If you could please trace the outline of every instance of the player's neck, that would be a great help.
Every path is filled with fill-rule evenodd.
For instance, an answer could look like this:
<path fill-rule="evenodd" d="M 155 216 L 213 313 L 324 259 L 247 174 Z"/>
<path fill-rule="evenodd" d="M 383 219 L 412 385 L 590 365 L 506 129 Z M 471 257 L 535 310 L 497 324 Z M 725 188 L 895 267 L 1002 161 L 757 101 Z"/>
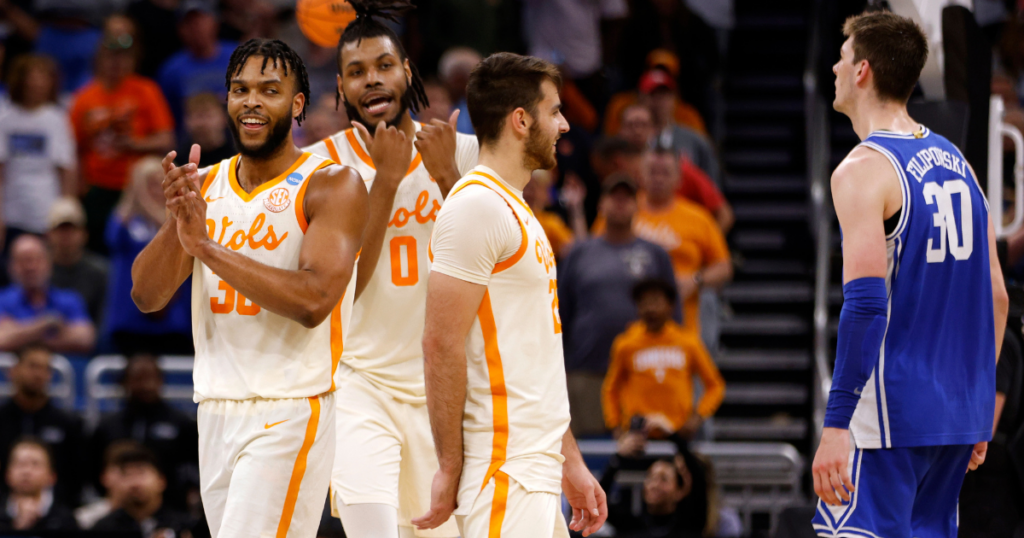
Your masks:
<path fill-rule="evenodd" d="M 415 123 L 410 114 L 407 110 L 403 115 L 399 123 L 398 122 L 397 128 L 403 132 L 407 137 L 414 137 L 416 132 Z"/>
<path fill-rule="evenodd" d="M 507 147 L 511 144 L 499 142 L 485 145 L 480 148 L 478 163 L 495 171 L 504 181 L 517 190 L 522 191 L 529 182 L 533 171 L 527 169 L 523 166 L 524 160 L 522 147 L 517 148 Z"/>
<path fill-rule="evenodd" d="M 871 99 L 858 103 L 848 115 L 851 119 L 855 132 L 861 140 L 866 139 L 872 132 L 883 130 L 904 134 L 913 133 L 919 129 L 919 124 L 910 117 L 905 104 L 896 102 Z"/>
<path fill-rule="evenodd" d="M 278 151 L 265 158 L 260 158 L 241 156 L 236 173 L 239 185 L 244 190 L 250 193 L 259 186 L 276 178 L 289 169 L 302 154 L 301 150 L 295 146 L 290 135 Z"/>

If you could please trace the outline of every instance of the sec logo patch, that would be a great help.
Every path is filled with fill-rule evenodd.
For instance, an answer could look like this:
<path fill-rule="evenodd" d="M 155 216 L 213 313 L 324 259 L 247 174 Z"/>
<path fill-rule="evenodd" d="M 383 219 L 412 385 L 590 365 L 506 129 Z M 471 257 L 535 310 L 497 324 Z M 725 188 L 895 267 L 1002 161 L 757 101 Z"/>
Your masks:
<path fill-rule="evenodd" d="M 270 192 L 264 202 L 265 207 L 270 211 L 276 213 L 283 211 L 289 207 L 291 202 L 288 190 L 284 188 L 277 188 Z"/>

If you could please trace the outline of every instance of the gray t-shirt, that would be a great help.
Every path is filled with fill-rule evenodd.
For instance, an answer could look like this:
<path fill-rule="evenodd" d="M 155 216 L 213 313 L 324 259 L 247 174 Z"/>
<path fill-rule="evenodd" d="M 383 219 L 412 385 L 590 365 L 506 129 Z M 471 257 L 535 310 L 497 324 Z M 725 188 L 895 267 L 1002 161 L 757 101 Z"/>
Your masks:
<path fill-rule="evenodd" d="M 104 258 L 87 251 L 78 263 L 68 266 L 54 264 L 51 283 L 54 287 L 74 290 L 80 294 L 85 301 L 90 317 L 96 325 L 100 325 L 109 271 L 109 264 Z"/>
<path fill-rule="evenodd" d="M 602 53 L 600 24 L 602 19 L 618 19 L 628 16 L 628 6 L 625 0 L 526 0 L 524 4 L 523 25 L 530 54 L 563 65 L 571 78 L 584 78 L 597 72 L 602 66 Z"/>
<path fill-rule="evenodd" d="M 707 138 L 698 132 L 683 126 L 673 124 L 660 133 L 656 140 L 659 146 L 666 147 L 671 147 L 678 156 L 687 158 L 708 175 L 711 180 L 721 189 L 722 185 L 721 170 L 715 151 Z"/>
<path fill-rule="evenodd" d="M 632 297 L 632 288 L 638 281 L 649 278 L 659 278 L 675 286 L 674 273 L 670 257 L 659 245 L 637 238 L 632 243 L 618 245 L 609 243 L 601 236 L 575 245 L 558 268 L 558 293 L 567 371 L 587 371 L 603 374 L 607 369 L 612 342 L 637 316 Z M 677 303 L 675 316 L 677 322 L 682 322 L 682 315 Z"/>

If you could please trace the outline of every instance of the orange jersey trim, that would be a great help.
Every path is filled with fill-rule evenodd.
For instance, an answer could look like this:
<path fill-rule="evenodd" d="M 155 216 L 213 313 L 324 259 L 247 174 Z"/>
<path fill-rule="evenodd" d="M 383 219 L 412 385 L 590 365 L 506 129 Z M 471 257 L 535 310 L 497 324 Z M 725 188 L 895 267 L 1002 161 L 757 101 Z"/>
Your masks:
<path fill-rule="evenodd" d="M 303 233 L 307 232 L 308 222 L 304 206 L 304 200 L 307 188 L 312 179 L 313 174 L 326 167 L 337 163 L 330 161 L 324 161 L 311 172 L 306 180 L 298 191 L 294 205 L 297 221 Z"/>
<path fill-rule="evenodd" d="M 485 355 L 492 398 L 493 416 L 493 434 L 491 463 L 484 478 L 481 490 L 485 487 L 488 482 L 498 471 L 506 459 L 509 430 L 507 392 L 503 370 L 503 366 L 497 339 L 497 331 L 490 299 L 488 291 L 486 289 L 477 313 L 485 344 Z"/>
<path fill-rule="evenodd" d="M 342 164 L 337 148 L 331 137 L 328 137 L 323 140 L 327 149 L 329 154 L 334 162 L 338 164 Z"/>
<path fill-rule="evenodd" d="M 208 172 L 200 189 L 200 197 L 205 197 L 208 190 L 217 176 L 219 169 L 221 163 L 216 163 Z"/>
<path fill-rule="evenodd" d="M 503 184 L 503 183 L 492 176 L 483 172 L 477 171 L 473 171 L 470 175 L 478 175 L 489 179 L 496 184 L 532 215 L 533 213 L 529 206 L 514 193 Z"/>
<path fill-rule="evenodd" d="M 251 193 L 247 193 L 240 185 L 237 178 L 237 167 L 238 155 L 231 159 L 229 172 L 229 182 L 232 189 L 244 202 L 250 202 L 259 194 L 273 187 L 285 179 L 308 159 L 312 154 L 305 152 L 285 171 L 277 177 L 258 186 Z"/>
<path fill-rule="evenodd" d="M 318 397 L 308 397 L 311 409 L 311 416 L 308 422 L 303 442 L 296 458 L 286 495 L 285 501 L 276 534 L 276 538 L 286 538 L 293 515 L 301 482 L 307 465 L 307 457 L 315 438 L 318 427 L 320 411 L 320 403 Z"/>
<path fill-rule="evenodd" d="M 509 207 L 520 226 L 522 237 L 522 242 L 518 250 L 510 257 L 503 261 L 496 263 L 492 271 L 492 275 L 506 270 L 516 264 L 526 253 L 528 246 L 528 234 L 525 225 L 509 202 L 503 196 L 502 198 Z M 477 184 L 494 191 L 494 189 L 485 183 L 477 180 L 468 180 L 448 195 L 449 197 L 455 194 L 471 184 Z M 428 252 L 431 262 L 433 261 L 433 256 L 428 243 Z M 491 177 L 480 173 L 481 176 L 490 178 Z M 510 196 L 513 193 L 509 192 Z"/>
<path fill-rule="evenodd" d="M 495 489 L 491 509 L 488 533 L 488 538 L 500 538 L 503 523 L 506 511 L 509 483 L 509 475 L 498 470 L 495 474 Z"/>
<path fill-rule="evenodd" d="M 330 338 L 331 360 L 331 385 L 330 392 L 336 390 L 334 378 L 338 364 L 343 353 L 344 346 L 343 339 L 343 330 L 341 314 L 341 307 L 344 300 L 344 294 L 332 311 L 330 318 Z"/>
<path fill-rule="evenodd" d="M 351 128 L 346 131 L 346 136 L 352 148 L 361 161 L 372 169 L 376 170 L 371 157 L 366 152 L 360 144 L 354 129 Z M 413 172 L 422 162 L 422 156 L 417 152 L 410 165 L 405 175 L 407 175 Z"/>

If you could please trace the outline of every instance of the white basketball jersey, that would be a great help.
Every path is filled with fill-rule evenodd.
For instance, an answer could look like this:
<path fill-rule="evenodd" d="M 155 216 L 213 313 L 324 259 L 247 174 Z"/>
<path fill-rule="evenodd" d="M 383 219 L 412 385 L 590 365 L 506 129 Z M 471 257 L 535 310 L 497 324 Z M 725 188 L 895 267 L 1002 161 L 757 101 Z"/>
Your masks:
<path fill-rule="evenodd" d="M 334 309 L 328 319 L 313 329 L 307 329 L 297 322 L 264 309 L 239 293 L 197 259 L 193 268 L 192 305 L 193 333 L 196 351 L 194 372 L 195 402 L 206 399 L 293 398 L 311 397 L 334 390 L 333 376 L 343 349 L 342 332 L 352 301 L 348 293 Z M 219 244 L 271 267 L 296 271 L 307 223 L 303 203 L 310 175 L 334 162 L 305 152 L 293 166 L 276 178 L 247 193 L 240 187 L 236 174 L 239 156 L 221 162 L 209 171 L 201 190 L 207 202 L 207 227 L 210 238 Z"/>
<path fill-rule="evenodd" d="M 342 362 L 362 375 L 375 386 L 387 392 L 395 398 L 408 403 L 425 403 L 425 392 L 421 340 L 423 335 L 429 263 L 427 249 L 436 217 L 442 203 L 441 191 L 422 163 L 422 157 L 414 150 L 414 156 L 407 174 L 398 188 L 378 262 L 373 275 L 353 307 L 352 324 L 347 330 Z M 353 129 L 347 129 L 310 146 L 306 150 L 354 168 L 360 173 L 369 191 L 377 172 L 362 141 Z M 456 161 L 461 174 L 465 174 L 476 165 L 478 149 L 475 136 L 456 134 Z M 354 277 L 347 294 L 354 295 Z"/>

